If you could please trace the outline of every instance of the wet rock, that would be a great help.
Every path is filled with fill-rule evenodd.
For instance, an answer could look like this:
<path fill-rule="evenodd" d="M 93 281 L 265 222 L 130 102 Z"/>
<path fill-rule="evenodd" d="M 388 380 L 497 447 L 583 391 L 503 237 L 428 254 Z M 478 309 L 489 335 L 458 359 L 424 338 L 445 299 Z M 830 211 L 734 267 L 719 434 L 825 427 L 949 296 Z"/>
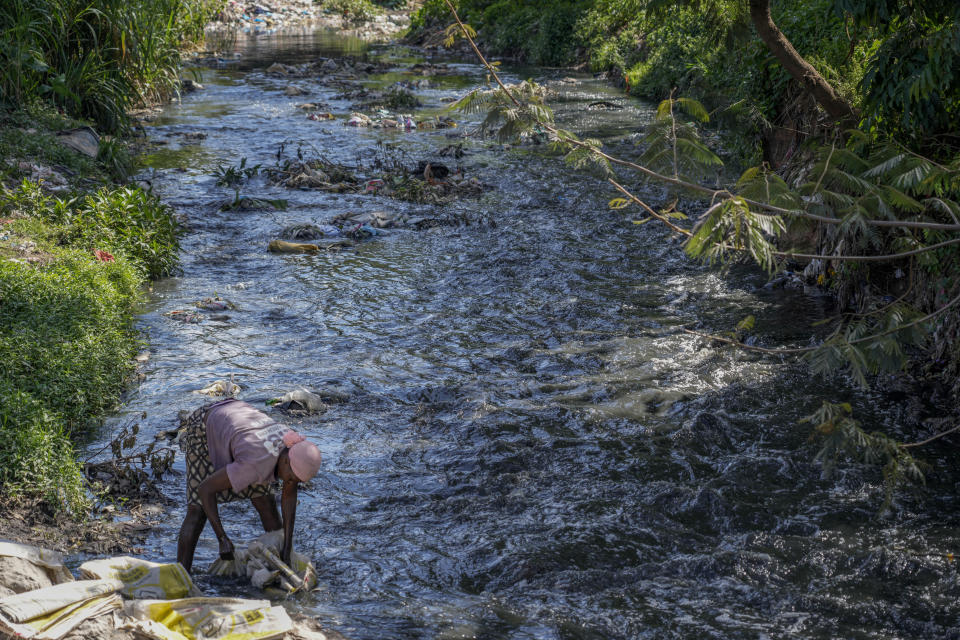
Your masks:
<path fill-rule="evenodd" d="M 191 79 L 181 79 L 181 91 L 184 93 L 192 93 L 204 89 L 203 85 Z"/>
<path fill-rule="evenodd" d="M 287 76 L 295 72 L 293 68 L 278 62 L 275 62 L 265 69 L 265 73 L 271 75 Z"/>
<path fill-rule="evenodd" d="M 331 59 L 327 59 L 320 65 L 320 69 L 324 71 L 328 71 L 329 72 L 338 70 L 338 66 L 335 60 Z"/>
<path fill-rule="evenodd" d="M 94 159 L 98 155 L 99 147 L 99 135 L 90 127 L 80 127 L 78 128 L 57 132 L 57 140 L 63 145 L 75 150 Z"/>
<path fill-rule="evenodd" d="M 21 593 L 50 586 L 54 584 L 48 573 L 41 567 L 21 558 L 6 556 L 0 556 L 0 594 L 9 595 L 13 593 Z"/>
<path fill-rule="evenodd" d="M 284 90 L 284 94 L 288 96 L 300 96 L 307 95 L 309 92 L 302 88 L 294 85 L 288 85 Z"/>

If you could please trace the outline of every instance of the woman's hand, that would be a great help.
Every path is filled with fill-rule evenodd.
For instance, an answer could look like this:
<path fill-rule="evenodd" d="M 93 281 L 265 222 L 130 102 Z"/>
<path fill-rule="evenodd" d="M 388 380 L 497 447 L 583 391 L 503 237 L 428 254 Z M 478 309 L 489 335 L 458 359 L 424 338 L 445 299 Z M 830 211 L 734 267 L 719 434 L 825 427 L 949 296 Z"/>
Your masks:
<path fill-rule="evenodd" d="M 234 545 L 228 537 L 224 536 L 219 543 L 219 553 L 220 559 L 227 561 L 234 559 Z"/>

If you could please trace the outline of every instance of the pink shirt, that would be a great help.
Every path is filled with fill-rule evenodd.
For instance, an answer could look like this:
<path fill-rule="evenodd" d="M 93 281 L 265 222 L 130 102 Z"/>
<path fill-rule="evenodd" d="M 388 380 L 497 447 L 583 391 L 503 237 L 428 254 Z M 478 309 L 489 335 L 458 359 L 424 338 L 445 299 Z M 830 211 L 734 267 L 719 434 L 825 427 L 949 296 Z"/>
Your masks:
<path fill-rule="evenodd" d="M 278 457 L 283 448 L 282 437 L 288 429 L 278 424 L 270 417 L 244 402 L 231 398 L 212 405 L 208 411 L 205 420 L 209 453 L 215 470 L 225 468 L 233 491 L 239 492 L 252 485 L 268 484 L 276 480 L 275 471 Z"/>

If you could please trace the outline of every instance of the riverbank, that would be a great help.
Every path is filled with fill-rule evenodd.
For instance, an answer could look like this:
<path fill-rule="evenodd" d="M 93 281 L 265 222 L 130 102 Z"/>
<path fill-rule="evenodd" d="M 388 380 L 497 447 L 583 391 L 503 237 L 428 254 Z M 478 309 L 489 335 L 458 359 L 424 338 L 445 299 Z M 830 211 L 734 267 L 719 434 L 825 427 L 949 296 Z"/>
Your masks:
<path fill-rule="evenodd" d="M 0 535 L 16 538 L 32 537 L 46 523 L 50 527 L 42 537 L 55 537 L 69 547 L 103 538 L 79 526 L 64 526 L 67 520 L 83 520 L 98 497 L 96 484 L 88 482 L 74 444 L 115 404 L 134 374 L 141 337 L 133 321 L 145 287 L 150 280 L 171 273 L 177 263 L 179 229 L 171 210 L 141 188 L 114 182 L 118 165 L 127 163 L 121 143 L 101 141 L 86 125 L 39 106 L 32 109 L 4 114 L 0 131 L 0 315 L 0 433 L 0 487 L 12 518 L 5 519 Z"/>

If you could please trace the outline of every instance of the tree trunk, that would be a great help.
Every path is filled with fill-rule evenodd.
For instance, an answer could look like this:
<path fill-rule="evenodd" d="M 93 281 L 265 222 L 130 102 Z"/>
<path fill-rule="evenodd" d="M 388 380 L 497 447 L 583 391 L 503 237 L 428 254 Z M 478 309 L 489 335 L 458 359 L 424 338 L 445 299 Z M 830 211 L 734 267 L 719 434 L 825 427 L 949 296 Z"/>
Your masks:
<path fill-rule="evenodd" d="M 760 38 L 789 74 L 804 86 L 831 117 L 838 121 L 854 124 L 858 118 L 857 112 L 795 49 L 790 42 L 773 21 L 770 12 L 770 0 L 749 0 L 751 18 Z"/>

